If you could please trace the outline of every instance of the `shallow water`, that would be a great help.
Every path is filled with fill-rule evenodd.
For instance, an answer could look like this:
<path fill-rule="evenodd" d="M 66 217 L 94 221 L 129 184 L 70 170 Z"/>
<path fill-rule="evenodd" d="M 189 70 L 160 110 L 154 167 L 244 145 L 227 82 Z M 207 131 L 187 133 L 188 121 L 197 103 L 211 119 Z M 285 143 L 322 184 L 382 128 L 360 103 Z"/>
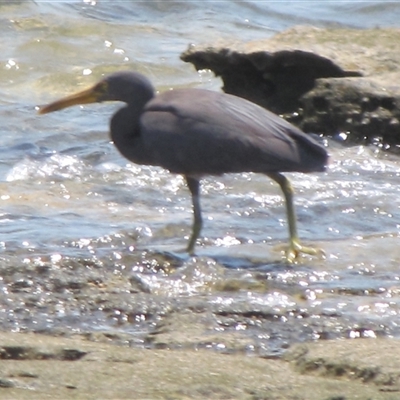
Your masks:
<path fill-rule="evenodd" d="M 0 67 L 1 160 L 0 165 L 0 317 L 2 330 L 75 333 L 106 332 L 125 335 L 131 345 L 150 346 L 149 335 L 172 315 L 196 314 L 205 334 L 220 332 L 245 338 L 241 350 L 263 354 L 278 353 L 292 342 L 342 337 L 399 336 L 400 197 L 399 193 L 400 157 L 382 151 L 377 147 L 344 147 L 330 140 L 326 143 L 332 158 L 327 172 L 307 175 L 289 174 L 295 189 L 300 238 L 306 243 L 325 249 L 325 258 L 304 257 L 297 266 L 283 264 L 281 251 L 288 238 L 284 205 L 279 189 L 263 175 L 241 174 L 203 179 L 202 202 L 205 224 L 197 258 L 189 258 L 179 251 L 185 247 L 192 220 L 190 196 L 182 178 L 158 168 L 133 165 L 122 158 L 108 139 L 108 119 L 119 105 L 105 104 L 73 108 L 38 117 L 34 107 L 92 84 L 103 74 L 120 69 L 135 69 L 149 76 L 159 91 L 180 87 L 200 87 L 220 91 L 221 82 L 206 71 L 196 72 L 193 67 L 180 61 L 179 56 L 190 44 L 213 43 L 221 39 L 250 40 L 266 37 L 297 24 L 357 27 L 398 26 L 398 2 L 136 2 L 76 1 L 54 2 L 13 1 L 0 3 L 0 21 L 2 32 Z M 230 344 L 197 342 L 198 345 L 230 348 Z"/>

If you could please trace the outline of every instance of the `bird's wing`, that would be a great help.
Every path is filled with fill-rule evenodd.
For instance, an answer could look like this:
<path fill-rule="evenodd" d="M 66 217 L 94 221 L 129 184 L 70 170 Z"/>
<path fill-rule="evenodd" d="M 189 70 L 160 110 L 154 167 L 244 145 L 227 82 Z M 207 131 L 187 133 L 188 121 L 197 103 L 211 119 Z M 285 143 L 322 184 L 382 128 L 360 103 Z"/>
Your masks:
<path fill-rule="evenodd" d="M 248 101 L 234 96 L 203 90 L 187 89 L 167 92 L 158 96 L 147 105 L 141 118 L 142 139 L 154 165 L 159 165 L 174 172 L 190 175 L 217 174 L 232 172 L 249 172 L 306 171 L 322 170 L 326 159 L 326 151 L 306 135 L 283 119 Z"/>

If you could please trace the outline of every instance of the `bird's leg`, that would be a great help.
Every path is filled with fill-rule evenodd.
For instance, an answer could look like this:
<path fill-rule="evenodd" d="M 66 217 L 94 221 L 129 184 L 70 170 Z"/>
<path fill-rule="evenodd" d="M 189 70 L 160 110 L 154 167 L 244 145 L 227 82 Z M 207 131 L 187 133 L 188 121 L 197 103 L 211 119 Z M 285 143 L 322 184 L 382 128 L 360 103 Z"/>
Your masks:
<path fill-rule="evenodd" d="M 315 255 L 321 252 L 321 250 L 303 246 L 300 244 L 297 232 L 297 228 L 296 217 L 293 202 L 293 189 L 289 179 L 283 175 L 279 173 L 268 173 L 267 175 L 273 180 L 278 183 L 282 190 L 285 198 L 289 230 L 289 247 L 286 255 L 287 261 L 293 263 L 300 253 L 303 253 L 311 255 Z"/>
<path fill-rule="evenodd" d="M 186 176 L 186 181 L 192 197 L 193 211 L 193 220 L 192 233 L 189 240 L 187 251 L 190 255 L 194 255 L 194 249 L 196 242 L 197 238 L 198 238 L 201 231 L 203 222 L 202 220 L 199 194 L 200 185 L 198 180 L 194 178 Z"/>

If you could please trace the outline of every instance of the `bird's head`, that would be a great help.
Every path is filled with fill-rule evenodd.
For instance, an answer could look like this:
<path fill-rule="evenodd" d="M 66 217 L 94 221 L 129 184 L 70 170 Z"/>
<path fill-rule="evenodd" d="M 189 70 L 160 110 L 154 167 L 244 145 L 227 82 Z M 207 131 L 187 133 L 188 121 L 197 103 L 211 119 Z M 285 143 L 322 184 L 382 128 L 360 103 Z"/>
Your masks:
<path fill-rule="evenodd" d="M 154 88 L 148 79 L 139 73 L 127 71 L 122 71 L 109 75 L 90 88 L 63 98 L 44 106 L 40 107 L 39 114 L 44 114 L 60 110 L 74 105 L 108 101 L 120 101 L 142 107 L 154 96 Z"/>

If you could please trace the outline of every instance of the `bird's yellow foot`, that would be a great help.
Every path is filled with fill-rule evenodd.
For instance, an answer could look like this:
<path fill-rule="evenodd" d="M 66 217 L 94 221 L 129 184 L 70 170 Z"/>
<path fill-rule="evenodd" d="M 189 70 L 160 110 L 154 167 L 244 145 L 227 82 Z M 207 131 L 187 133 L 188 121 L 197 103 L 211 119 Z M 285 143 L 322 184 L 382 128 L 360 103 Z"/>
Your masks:
<path fill-rule="evenodd" d="M 286 261 L 289 263 L 294 263 L 301 253 L 310 255 L 314 256 L 318 256 L 322 258 L 326 256 L 323 250 L 318 248 L 307 247 L 300 244 L 297 240 L 292 240 L 294 241 L 291 241 L 290 245 L 286 252 Z"/>

